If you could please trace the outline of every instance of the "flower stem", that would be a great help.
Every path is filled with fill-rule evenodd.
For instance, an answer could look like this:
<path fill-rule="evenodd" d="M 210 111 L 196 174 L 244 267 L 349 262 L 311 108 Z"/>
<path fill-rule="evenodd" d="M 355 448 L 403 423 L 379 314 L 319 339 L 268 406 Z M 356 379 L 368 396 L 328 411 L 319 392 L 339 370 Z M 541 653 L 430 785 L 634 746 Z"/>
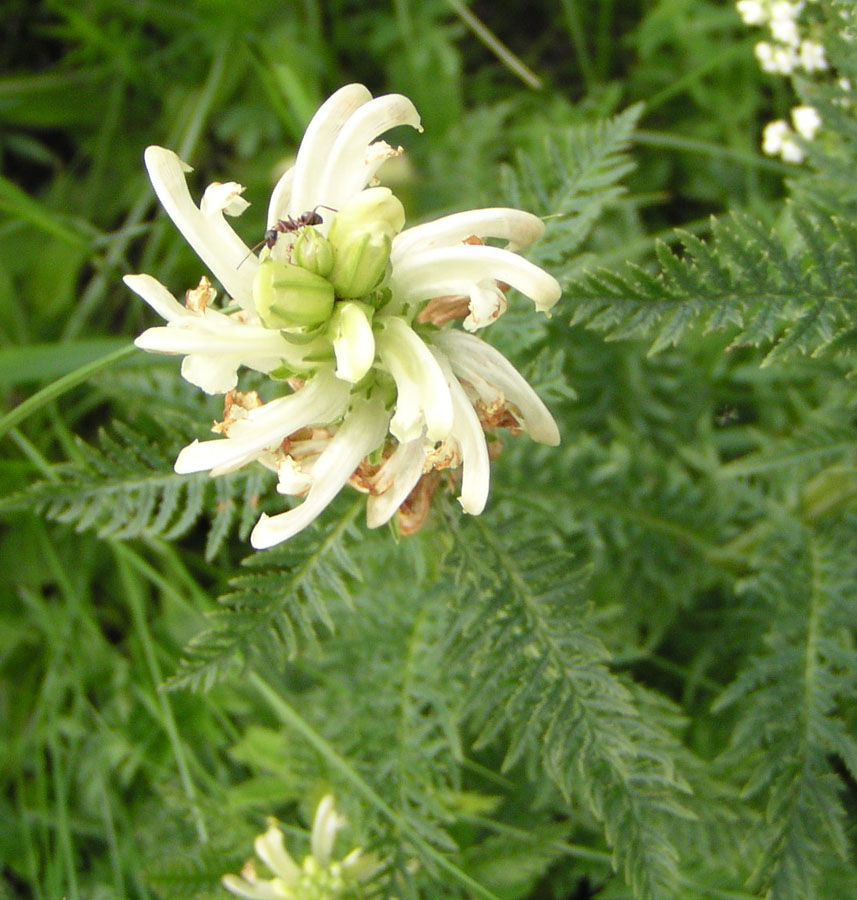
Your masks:
<path fill-rule="evenodd" d="M 430 845 L 393 809 L 373 789 L 335 749 L 265 680 L 254 671 L 250 676 L 250 680 L 281 721 L 301 734 L 316 751 L 354 787 L 356 791 L 360 794 L 402 832 L 407 835 L 415 847 L 424 855 L 430 857 L 435 864 L 473 892 L 486 900 L 500 900 L 495 894 L 474 880 Z"/>
<path fill-rule="evenodd" d="M 12 428 L 56 398 L 116 363 L 133 355 L 138 349 L 131 343 L 76 369 L 48 385 L 31 396 L 0 418 L 0 438 Z M 58 345 L 58 352 L 61 352 L 61 345 Z"/>

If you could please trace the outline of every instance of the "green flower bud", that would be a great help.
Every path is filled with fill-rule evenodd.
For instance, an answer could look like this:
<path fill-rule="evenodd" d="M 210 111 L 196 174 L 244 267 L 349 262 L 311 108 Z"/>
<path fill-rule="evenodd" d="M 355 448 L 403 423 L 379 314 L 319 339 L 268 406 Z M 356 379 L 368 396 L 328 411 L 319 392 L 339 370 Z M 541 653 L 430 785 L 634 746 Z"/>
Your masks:
<path fill-rule="evenodd" d="M 253 296 L 259 316 L 266 327 L 278 329 L 320 325 L 327 321 L 333 311 L 334 295 L 333 285 L 323 277 L 302 267 L 281 262 L 268 258 L 259 265 L 254 279 Z"/>
<path fill-rule="evenodd" d="M 387 187 L 374 187 L 362 191 L 354 196 L 340 208 L 334 220 L 329 233 L 329 240 L 335 244 L 347 240 L 349 233 L 368 229 L 385 231 L 391 239 L 401 230 L 405 221 L 404 209 L 401 203 Z"/>
<path fill-rule="evenodd" d="M 362 298 L 380 285 L 387 273 L 392 238 L 402 229 L 405 219 L 403 206 L 387 187 L 378 187 L 365 190 L 352 197 L 338 212 L 331 226 L 329 237 L 335 255 L 333 267 L 329 275 L 339 298 Z"/>
<path fill-rule="evenodd" d="M 334 256 L 333 249 L 330 243 L 315 227 L 308 226 L 299 230 L 292 249 L 292 258 L 296 264 L 322 277 L 327 277 L 333 266 Z"/>
<path fill-rule="evenodd" d="M 391 247 L 391 238 L 385 231 L 378 229 L 351 233 L 348 240 L 335 245 L 336 254 L 334 264 L 329 276 L 338 298 L 362 298 L 379 286 L 387 273 Z"/>

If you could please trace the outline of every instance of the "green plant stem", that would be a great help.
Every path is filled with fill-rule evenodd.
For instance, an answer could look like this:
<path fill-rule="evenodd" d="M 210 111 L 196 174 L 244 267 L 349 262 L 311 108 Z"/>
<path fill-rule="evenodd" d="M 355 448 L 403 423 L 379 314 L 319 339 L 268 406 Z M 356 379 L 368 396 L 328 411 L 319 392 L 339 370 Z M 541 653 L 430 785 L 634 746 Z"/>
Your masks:
<path fill-rule="evenodd" d="M 138 585 L 132 576 L 128 555 L 129 551 L 117 541 L 108 541 L 116 558 L 118 569 L 128 603 L 130 607 L 135 629 L 140 641 L 156 694 L 162 718 L 162 723 L 172 746 L 180 780 L 194 816 L 197 832 L 201 841 L 207 841 L 207 832 L 203 818 L 196 801 L 196 791 L 191 778 L 184 748 L 167 694 L 159 689 L 163 679 L 155 648 L 143 608 L 143 599 Z"/>
<path fill-rule="evenodd" d="M 751 52 L 751 48 L 756 44 L 756 35 L 752 36 L 746 40 L 732 45 L 718 53 L 671 83 L 652 97 L 646 101 L 646 108 L 648 112 L 656 108 L 671 98 L 683 92 L 697 82 L 705 75 L 714 70 L 735 59 L 746 58 Z"/>
<path fill-rule="evenodd" d="M 53 382 L 31 396 L 0 418 L 0 437 L 4 436 L 8 431 L 53 400 L 120 361 L 130 357 L 138 350 L 132 343 L 80 367 Z"/>
<path fill-rule="evenodd" d="M 633 138 L 634 143 L 665 149 L 684 151 L 737 162 L 783 175 L 795 175 L 795 167 L 752 153 L 732 149 L 713 143 L 663 132 L 642 129 L 634 131 Z"/>
<path fill-rule="evenodd" d="M 90 281 L 74 311 L 68 320 L 62 336 L 64 341 L 76 337 L 82 330 L 90 314 L 102 300 L 116 268 L 122 259 L 135 233 L 135 227 L 143 221 L 155 197 L 147 181 L 138 195 L 108 251 L 99 271 Z M 230 51 L 232 33 L 224 35 L 214 55 L 211 67 L 193 110 L 186 118 L 182 116 L 183 135 L 177 142 L 177 153 L 183 159 L 189 159 L 200 138 L 207 118 L 213 106 L 217 91 L 225 73 L 227 56 Z"/>
<path fill-rule="evenodd" d="M 484 23 L 479 19 L 459 0 L 447 0 L 448 4 L 464 23 L 487 48 L 512 72 L 528 86 L 537 90 L 543 87 L 542 79 L 537 75 L 490 31 Z"/>
<path fill-rule="evenodd" d="M 52 724 L 51 734 L 48 743 L 51 759 L 49 767 L 53 783 L 55 799 L 55 829 L 61 850 L 65 873 L 63 896 L 68 896 L 68 900 L 76 900 L 79 896 L 75 863 L 75 856 L 68 815 L 67 790 L 64 768 L 64 761 L 60 753 L 56 718 Z"/>
<path fill-rule="evenodd" d="M 561 0 L 561 4 L 568 29 L 580 69 L 587 91 L 591 92 L 597 81 L 593 65 L 586 44 L 584 32 L 576 6 L 576 0 Z"/>
<path fill-rule="evenodd" d="M 248 678 L 280 720 L 303 736 L 312 747 L 337 771 L 373 806 L 414 844 L 424 855 L 432 860 L 437 866 L 474 893 L 488 900 L 500 900 L 495 894 L 477 882 L 451 862 L 423 839 L 401 816 L 397 814 L 331 745 L 265 680 L 257 672 L 252 672 Z"/>

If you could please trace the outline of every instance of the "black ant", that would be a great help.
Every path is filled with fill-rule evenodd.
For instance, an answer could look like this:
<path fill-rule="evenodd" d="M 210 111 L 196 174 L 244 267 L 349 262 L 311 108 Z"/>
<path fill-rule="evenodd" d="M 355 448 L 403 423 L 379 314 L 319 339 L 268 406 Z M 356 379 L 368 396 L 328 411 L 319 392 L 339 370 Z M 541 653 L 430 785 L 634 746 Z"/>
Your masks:
<path fill-rule="evenodd" d="M 336 209 L 322 204 L 319 204 L 311 210 L 303 213 L 296 217 L 288 216 L 284 219 L 280 219 L 271 228 L 266 231 L 262 240 L 251 248 L 249 256 L 262 246 L 265 245 L 269 250 L 273 249 L 280 234 L 295 232 L 304 227 L 318 225 L 324 223 L 321 215 L 317 213 L 317 208 L 324 208 L 336 212 Z"/>

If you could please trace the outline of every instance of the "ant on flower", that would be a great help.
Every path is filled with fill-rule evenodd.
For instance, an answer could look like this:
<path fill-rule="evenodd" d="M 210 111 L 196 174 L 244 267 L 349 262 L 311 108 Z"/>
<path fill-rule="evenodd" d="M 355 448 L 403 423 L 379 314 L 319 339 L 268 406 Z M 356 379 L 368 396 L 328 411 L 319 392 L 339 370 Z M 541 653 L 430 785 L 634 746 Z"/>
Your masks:
<path fill-rule="evenodd" d="M 320 207 L 334 212 L 338 210 L 323 204 L 318 204 L 311 210 L 305 212 L 296 217 L 288 216 L 284 219 L 280 219 L 270 228 L 266 231 L 262 240 L 250 249 L 251 254 L 264 245 L 270 250 L 275 246 L 276 242 L 281 234 L 296 232 L 304 227 L 322 224 L 324 220 L 317 211 Z"/>

